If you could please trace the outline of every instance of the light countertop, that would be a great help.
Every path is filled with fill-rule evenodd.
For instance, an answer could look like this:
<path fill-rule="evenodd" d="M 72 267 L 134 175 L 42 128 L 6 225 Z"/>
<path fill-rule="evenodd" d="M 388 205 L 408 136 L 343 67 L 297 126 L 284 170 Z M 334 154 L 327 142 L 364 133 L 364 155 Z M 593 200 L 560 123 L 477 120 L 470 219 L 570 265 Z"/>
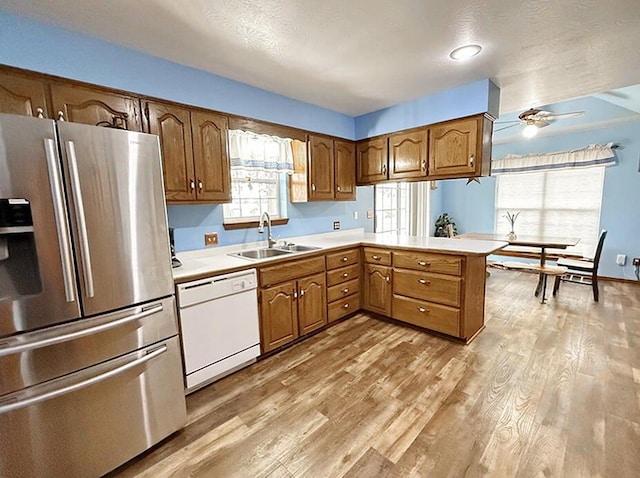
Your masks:
<path fill-rule="evenodd" d="M 450 254 L 486 256 L 508 245 L 507 241 L 494 241 L 469 239 L 403 236 L 392 234 L 365 233 L 363 229 L 350 230 L 286 238 L 287 242 L 308 246 L 314 246 L 322 249 L 306 252 L 298 252 L 266 259 L 252 260 L 231 256 L 230 253 L 259 248 L 266 248 L 266 241 L 247 243 L 178 253 L 177 256 L 183 265 L 172 270 L 174 281 L 179 282 L 211 275 L 255 267 L 267 263 L 285 259 L 302 258 L 307 255 L 353 246 L 373 246 L 396 247 Z"/>

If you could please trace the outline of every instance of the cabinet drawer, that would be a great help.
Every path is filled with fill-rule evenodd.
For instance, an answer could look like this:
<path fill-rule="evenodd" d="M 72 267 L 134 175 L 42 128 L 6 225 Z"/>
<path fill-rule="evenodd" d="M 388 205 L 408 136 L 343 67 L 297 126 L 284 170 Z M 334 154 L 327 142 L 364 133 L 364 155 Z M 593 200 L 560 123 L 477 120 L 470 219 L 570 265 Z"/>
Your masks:
<path fill-rule="evenodd" d="M 441 254 L 433 254 L 405 251 L 393 252 L 393 261 L 395 267 L 454 275 L 461 275 L 462 267 L 462 258 L 458 256 L 452 256 Z"/>
<path fill-rule="evenodd" d="M 364 258 L 365 262 L 374 264 L 385 265 L 391 265 L 391 252 L 387 250 L 368 247 L 364 247 Z"/>
<path fill-rule="evenodd" d="M 397 320 L 440 332 L 454 336 L 459 336 L 459 310 L 454 308 L 417 300 L 397 295 L 393 295 L 392 317 Z"/>
<path fill-rule="evenodd" d="M 333 302 L 333 301 L 341 299 L 345 297 L 359 292 L 359 279 L 355 279 L 327 288 L 327 298 L 328 302 Z"/>
<path fill-rule="evenodd" d="M 360 307 L 359 295 L 356 294 L 337 301 L 331 302 L 328 307 L 328 322 L 330 323 L 335 321 L 352 313 L 357 311 Z"/>
<path fill-rule="evenodd" d="M 269 285 L 318 273 L 324 271 L 325 263 L 324 256 L 299 260 L 290 260 L 281 264 L 269 267 L 260 268 L 260 282 L 261 286 Z"/>
<path fill-rule="evenodd" d="M 359 278 L 360 274 L 360 264 L 353 264 L 345 267 L 327 272 L 327 286 L 330 287 L 351 280 L 355 278 Z"/>
<path fill-rule="evenodd" d="M 331 270 L 342 267 L 348 265 L 354 264 L 359 262 L 360 258 L 360 249 L 352 249 L 344 251 L 330 254 L 326 254 L 326 264 L 327 270 Z"/>
<path fill-rule="evenodd" d="M 393 289 L 395 294 L 412 297 L 418 299 L 444 304 L 456 307 L 460 307 L 460 278 L 414 271 L 398 269 L 394 269 L 393 282 Z"/>

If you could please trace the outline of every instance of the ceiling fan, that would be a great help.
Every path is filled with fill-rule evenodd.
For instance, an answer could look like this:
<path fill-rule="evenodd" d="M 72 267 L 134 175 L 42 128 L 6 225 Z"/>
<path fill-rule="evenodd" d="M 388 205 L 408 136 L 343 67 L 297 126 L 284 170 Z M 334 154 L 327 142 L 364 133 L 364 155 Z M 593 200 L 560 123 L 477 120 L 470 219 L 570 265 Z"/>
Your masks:
<path fill-rule="evenodd" d="M 584 111 L 580 111 L 558 114 L 549 111 L 532 108 L 525 111 L 518 116 L 518 120 L 499 122 L 495 124 L 506 124 L 506 126 L 496 129 L 495 131 L 501 131 L 515 126 L 524 125 L 523 134 L 526 138 L 530 138 L 536 135 L 539 129 L 548 126 L 551 121 L 562 119 L 582 117 L 584 115 Z"/>

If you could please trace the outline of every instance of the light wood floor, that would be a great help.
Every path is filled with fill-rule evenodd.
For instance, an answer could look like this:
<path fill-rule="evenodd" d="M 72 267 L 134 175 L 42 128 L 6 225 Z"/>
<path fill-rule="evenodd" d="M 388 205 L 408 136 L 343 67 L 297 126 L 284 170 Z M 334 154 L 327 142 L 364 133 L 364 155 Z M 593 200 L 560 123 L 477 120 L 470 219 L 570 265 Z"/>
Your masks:
<path fill-rule="evenodd" d="M 593 303 L 590 287 L 562 283 L 560 295 L 542 306 L 533 295 L 536 277 L 509 271 L 493 271 L 488 281 L 485 329 L 469 347 L 360 314 L 292 348 L 222 380 L 188 397 L 188 427 L 119 470 L 112 476 L 129 477 L 197 476 L 202 477 L 456 477 L 465 476 L 640 477 L 640 286 L 602 281 L 600 304 Z"/>

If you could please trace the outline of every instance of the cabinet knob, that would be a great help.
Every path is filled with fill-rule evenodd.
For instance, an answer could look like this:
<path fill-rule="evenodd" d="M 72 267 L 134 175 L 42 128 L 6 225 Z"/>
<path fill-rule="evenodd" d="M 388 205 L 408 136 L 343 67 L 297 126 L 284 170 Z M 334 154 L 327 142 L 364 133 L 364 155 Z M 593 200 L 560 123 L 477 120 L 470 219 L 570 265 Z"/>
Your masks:
<path fill-rule="evenodd" d="M 199 191 L 202 191 L 203 189 L 203 184 L 202 180 L 198 179 L 198 185 Z"/>
<path fill-rule="evenodd" d="M 43 108 L 37 108 L 36 111 L 37 114 L 35 115 L 39 118 L 44 118 L 44 112 Z"/>
<path fill-rule="evenodd" d="M 343 279 L 344 278 L 347 278 L 349 274 L 345 272 L 345 273 L 342 274 Z"/>
<path fill-rule="evenodd" d="M 349 290 L 348 288 L 344 288 L 342 292 L 344 293 L 342 294 L 346 294 L 350 291 Z"/>
<path fill-rule="evenodd" d="M 417 310 L 422 313 L 428 312 L 428 310 L 422 307 L 417 307 Z"/>
<path fill-rule="evenodd" d="M 190 181 L 190 187 L 193 192 L 195 189 L 195 181 L 192 179 L 188 180 Z"/>
<path fill-rule="evenodd" d="M 294 299 L 297 299 L 298 298 L 298 294 L 296 290 L 295 291 L 294 289 L 293 294 Z"/>
<path fill-rule="evenodd" d="M 373 254 L 372 259 L 376 260 L 380 260 L 381 258 L 381 256 L 374 255 Z"/>
<path fill-rule="evenodd" d="M 341 191 L 341 187 L 339 186 L 337 186 L 337 191 L 340 192 Z"/>
<path fill-rule="evenodd" d="M 57 112 L 58 118 L 58 120 L 61 121 L 65 121 L 64 114 L 65 113 L 61 110 Z"/>
<path fill-rule="evenodd" d="M 299 291 L 301 292 L 299 293 L 300 297 L 303 297 L 305 294 L 305 290 L 303 289 Z"/>
<path fill-rule="evenodd" d="M 311 188 L 314 193 L 316 191 L 316 187 L 315 184 L 313 184 L 312 183 Z"/>
<path fill-rule="evenodd" d="M 472 166 L 474 165 L 474 155 L 471 155 L 469 159 L 469 165 Z"/>
<path fill-rule="evenodd" d="M 382 174 L 385 174 L 385 176 L 387 172 L 387 168 L 386 164 L 383 164 L 382 169 Z"/>
<path fill-rule="evenodd" d="M 386 282 L 389 283 L 390 283 L 390 276 L 387 276 L 386 278 Z"/>
<path fill-rule="evenodd" d="M 426 161 L 424 158 L 422 161 L 422 170 L 425 171 L 426 171 Z"/>
<path fill-rule="evenodd" d="M 347 303 L 348 304 L 344 304 L 343 308 L 347 309 L 348 307 L 349 309 L 349 304 Z"/>
<path fill-rule="evenodd" d="M 417 281 L 421 284 L 425 285 L 429 285 L 430 283 L 430 281 L 424 279 L 420 279 Z"/>
<path fill-rule="evenodd" d="M 418 263 L 419 265 L 425 267 L 423 266 L 428 266 L 431 264 L 428 262 L 422 261 L 418 261 Z"/>
<path fill-rule="evenodd" d="M 340 260 L 343 262 L 347 262 L 348 261 L 348 257 L 344 257 Z"/>

